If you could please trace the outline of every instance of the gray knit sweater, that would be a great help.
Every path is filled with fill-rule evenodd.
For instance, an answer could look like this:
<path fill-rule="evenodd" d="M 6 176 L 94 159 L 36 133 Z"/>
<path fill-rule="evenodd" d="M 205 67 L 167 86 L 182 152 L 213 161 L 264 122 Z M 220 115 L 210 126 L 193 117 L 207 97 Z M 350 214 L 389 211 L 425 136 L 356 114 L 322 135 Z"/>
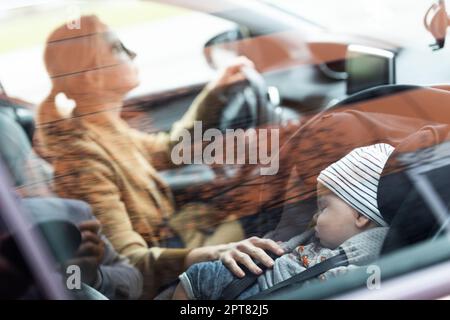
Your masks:
<path fill-rule="evenodd" d="M 311 237 L 311 231 L 308 231 L 290 240 L 282 245 L 287 253 L 275 260 L 274 267 L 265 271 L 262 275 L 258 277 L 258 284 L 261 291 L 273 286 L 302 272 L 320 262 L 339 254 L 340 248 L 342 248 L 346 254 L 349 262 L 349 266 L 333 268 L 320 276 L 323 280 L 346 272 L 351 269 L 370 264 L 378 258 L 383 242 L 388 230 L 388 227 L 377 227 L 363 232 L 354 236 L 343 243 L 339 248 L 332 250 L 321 246 L 314 237 L 309 245 L 298 245 L 305 242 Z"/>

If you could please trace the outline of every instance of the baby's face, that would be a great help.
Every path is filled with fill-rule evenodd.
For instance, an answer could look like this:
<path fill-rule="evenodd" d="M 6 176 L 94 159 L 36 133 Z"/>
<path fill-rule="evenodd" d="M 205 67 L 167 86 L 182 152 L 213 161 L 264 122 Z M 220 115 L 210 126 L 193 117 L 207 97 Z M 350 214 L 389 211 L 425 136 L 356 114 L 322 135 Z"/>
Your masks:
<path fill-rule="evenodd" d="M 362 231 L 357 225 L 357 220 L 359 216 L 356 210 L 355 210 L 329 190 L 319 184 L 318 191 L 318 208 L 319 210 L 315 229 L 317 238 L 318 238 L 323 246 L 331 249 L 335 249 L 345 241 Z"/>

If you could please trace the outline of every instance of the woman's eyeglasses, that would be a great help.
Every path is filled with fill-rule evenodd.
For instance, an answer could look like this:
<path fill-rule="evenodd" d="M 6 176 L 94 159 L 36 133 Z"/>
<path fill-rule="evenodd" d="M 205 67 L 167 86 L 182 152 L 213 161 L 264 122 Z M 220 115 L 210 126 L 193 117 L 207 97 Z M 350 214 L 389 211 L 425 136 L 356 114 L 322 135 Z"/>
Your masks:
<path fill-rule="evenodd" d="M 132 60 L 134 60 L 137 55 L 136 53 L 128 49 L 121 41 L 117 39 L 113 42 L 112 49 L 115 52 L 119 54 L 123 52 Z"/>

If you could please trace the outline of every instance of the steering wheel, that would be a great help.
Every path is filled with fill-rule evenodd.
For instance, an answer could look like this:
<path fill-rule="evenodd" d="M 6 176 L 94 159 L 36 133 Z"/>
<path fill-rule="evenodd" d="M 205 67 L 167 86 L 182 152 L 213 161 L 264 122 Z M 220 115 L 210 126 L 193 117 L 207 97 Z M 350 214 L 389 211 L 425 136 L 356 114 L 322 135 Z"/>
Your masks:
<path fill-rule="evenodd" d="M 241 129 L 255 128 L 270 122 L 275 114 L 275 107 L 268 98 L 268 88 L 262 75 L 252 68 L 243 68 L 242 71 L 246 77 L 245 81 L 235 84 L 227 88 L 222 95 L 221 99 L 227 103 L 223 110 L 218 127 L 223 133 L 227 129 L 234 129 L 243 128 Z"/>

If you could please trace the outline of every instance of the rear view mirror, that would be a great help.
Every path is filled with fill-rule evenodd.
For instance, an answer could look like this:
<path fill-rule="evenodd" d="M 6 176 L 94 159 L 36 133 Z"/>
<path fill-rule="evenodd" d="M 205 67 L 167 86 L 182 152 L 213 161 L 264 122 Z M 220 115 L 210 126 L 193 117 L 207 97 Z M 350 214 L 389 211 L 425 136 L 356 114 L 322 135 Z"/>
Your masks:
<path fill-rule="evenodd" d="M 244 39 L 244 35 L 241 29 L 237 28 L 222 33 L 212 38 L 206 43 L 204 47 L 204 51 L 205 57 L 208 63 L 212 68 L 217 69 L 225 65 L 239 55 L 238 41 Z"/>

